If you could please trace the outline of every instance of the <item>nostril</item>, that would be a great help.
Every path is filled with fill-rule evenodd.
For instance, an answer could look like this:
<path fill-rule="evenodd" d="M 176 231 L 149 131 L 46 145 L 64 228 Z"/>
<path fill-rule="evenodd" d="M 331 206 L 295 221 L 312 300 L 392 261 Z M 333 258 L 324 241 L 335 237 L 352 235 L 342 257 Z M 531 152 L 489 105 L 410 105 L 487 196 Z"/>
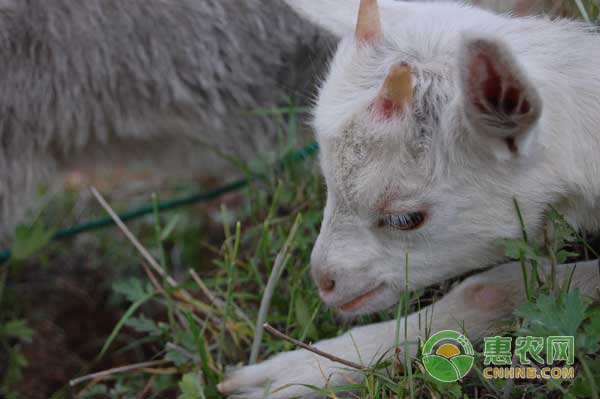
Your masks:
<path fill-rule="evenodd" d="M 333 291 L 335 287 L 335 280 L 332 279 L 328 277 L 321 279 L 319 286 L 320 290 L 325 293 L 329 293 Z"/>
<path fill-rule="evenodd" d="M 317 264 L 313 263 L 311 271 L 314 283 L 322 294 L 329 294 L 334 290 L 336 286 L 336 282 L 335 275 L 328 266 L 321 264 Z"/>

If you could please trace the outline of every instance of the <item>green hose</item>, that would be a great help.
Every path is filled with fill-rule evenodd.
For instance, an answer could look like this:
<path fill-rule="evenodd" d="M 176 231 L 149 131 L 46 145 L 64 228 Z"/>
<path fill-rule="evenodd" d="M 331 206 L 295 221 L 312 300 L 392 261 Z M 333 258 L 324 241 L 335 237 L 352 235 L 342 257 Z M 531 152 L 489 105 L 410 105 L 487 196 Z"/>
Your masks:
<path fill-rule="evenodd" d="M 162 201 L 158 203 L 158 210 L 162 212 L 197 203 L 207 202 L 230 192 L 236 191 L 245 187 L 252 181 L 256 179 L 259 175 L 256 175 L 246 178 L 239 179 L 213 190 L 206 192 L 192 194 L 188 196 Z M 58 231 L 52 238 L 53 241 L 65 239 L 78 235 L 82 233 L 96 230 L 114 225 L 113 219 L 109 217 L 104 217 L 68 227 Z M 318 145 L 314 143 L 299 150 L 293 152 L 279 161 L 276 165 L 277 170 L 282 169 L 287 162 L 295 163 L 303 160 L 315 153 L 318 149 Z M 154 209 L 153 205 L 147 205 L 125 212 L 119 215 L 124 222 L 139 218 L 152 213 Z M 11 259 L 11 250 L 0 251 L 0 265 Z"/>

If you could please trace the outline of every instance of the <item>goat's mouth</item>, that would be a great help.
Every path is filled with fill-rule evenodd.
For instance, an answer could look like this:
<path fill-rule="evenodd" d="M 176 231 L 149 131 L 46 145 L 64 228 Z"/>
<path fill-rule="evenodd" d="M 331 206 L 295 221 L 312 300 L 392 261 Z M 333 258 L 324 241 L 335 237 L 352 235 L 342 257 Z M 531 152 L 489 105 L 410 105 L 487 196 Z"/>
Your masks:
<path fill-rule="evenodd" d="M 357 310 L 361 308 L 380 292 L 384 286 L 383 282 L 373 289 L 356 297 L 349 302 L 345 303 L 338 307 L 341 311 L 346 312 L 352 312 Z"/>

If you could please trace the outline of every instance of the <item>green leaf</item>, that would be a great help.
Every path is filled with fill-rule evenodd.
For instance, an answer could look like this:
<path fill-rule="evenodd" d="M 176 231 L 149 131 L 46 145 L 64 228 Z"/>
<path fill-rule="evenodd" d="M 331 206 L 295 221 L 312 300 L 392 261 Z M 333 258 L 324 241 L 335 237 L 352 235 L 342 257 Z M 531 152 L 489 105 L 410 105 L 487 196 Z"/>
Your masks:
<path fill-rule="evenodd" d="M 584 353 L 596 353 L 600 348 L 600 307 L 593 307 L 587 314 L 587 321 L 583 327 L 583 332 L 580 332 L 576 337 L 576 346 L 578 350 Z"/>
<path fill-rule="evenodd" d="M 179 395 L 178 399 L 202 399 L 206 398 L 203 387 L 201 383 L 200 376 L 196 373 L 189 373 L 184 375 L 179 385 L 181 391 L 181 395 Z"/>
<path fill-rule="evenodd" d="M 137 278 L 130 278 L 115 282 L 112 287 L 114 291 L 124 296 L 128 301 L 133 302 L 139 301 L 142 298 L 146 297 L 154 291 L 150 283 L 144 283 L 141 279 Z"/>
<path fill-rule="evenodd" d="M 104 396 L 108 394 L 110 392 L 109 391 L 106 385 L 100 383 L 98 384 L 93 385 L 88 389 L 87 389 L 83 397 L 85 399 L 99 398 Z"/>
<path fill-rule="evenodd" d="M 521 306 L 516 309 L 515 314 L 524 319 L 524 325 L 518 333 L 539 336 L 559 335 L 574 336 L 586 317 L 586 311 L 589 305 L 585 303 L 579 290 L 575 290 L 567 293 L 562 292 L 558 297 L 545 294 L 540 294 L 535 303 L 528 303 Z"/>
<path fill-rule="evenodd" d="M 177 367 L 180 367 L 190 362 L 190 360 L 188 357 L 176 350 L 170 349 L 172 348 L 167 348 L 166 350 L 165 359 L 170 361 L 174 363 Z"/>
<path fill-rule="evenodd" d="M 0 381 L 2 384 L 0 387 L 5 386 L 11 387 L 10 386 L 18 384 L 22 379 L 23 375 L 22 370 L 29 364 L 27 360 L 20 350 L 16 349 L 9 349 L 8 354 L 8 360 L 7 364 L 3 364 L 3 373 L 2 377 Z"/>
<path fill-rule="evenodd" d="M 131 318 L 124 323 L 129 327 L 133 328 L 137 332 L 148 334 L 154 336 L 158 336 L 162 335 L 169 330 L 166 328 L 162 327 L 153 320 L 146 318 L 143 314 L 138 318 Z"/>
<path fill-rule="evenodd" d="M 27 320 L 11 320 L 6 323 L 2 326 L 0 330 L 4 336 L 15 338 L 21 340 L 25 342 L 31 342 L 33 335 L 33 331 L 27 324 Z"/>
<path fill-rule="evenodd" d="M 539 248 L 536 248 L 522 239 L 512 240 L 500 240 L 499 244 L 504 247 L 505 251 L 505 255 L 513 259 L 520 260 L 522 255 L 525 259 L 532 260 L 530 259 L 537 260 L 541 254 Z"/>
<path fill-rule="evenodd" d="M 24 260 L 29 258 L 47 245 L 52 239 L 56 230 L 48 228 L 39 220 L 30 226 L 18 226 L 15 232 L 15 238 L 12 250 L 12 258 L 15 260 Z"/>
<path fill-rule="evenodd" d="M 448 397 L 448 395 L 455 398 L 461 398 L 463 395 L 462 388 L 460 384 L 455 382 L 451 383 L 445 383 L 435 379 L 428 373 L 424 373 L 415 376 L 416 379 L 420 379 L 429 383 L 430 386 L 435 389 L 438 393 L 443 394 L 449 394 L 443 397 Z"/>
<path fill-rule="evenodd" d="M 130 397 L 133 395 L 126 395 L 126 394 L 135 392 L 135 389 L 131 386 L 123 383 L 123 381 L 118 381 L 112 389 L 110 389 L 110 396 L 119 398 L 124 397 Z"/>
<path fill-rule="evenodd" d="M 567 250 L 561 249 L 563 250 L 559 250 L 556 254 L 556 259 L 558 264 L 561 264 L 566 263 L 569 258 L 573 258 L 578 256 L 578 254 Z"/>

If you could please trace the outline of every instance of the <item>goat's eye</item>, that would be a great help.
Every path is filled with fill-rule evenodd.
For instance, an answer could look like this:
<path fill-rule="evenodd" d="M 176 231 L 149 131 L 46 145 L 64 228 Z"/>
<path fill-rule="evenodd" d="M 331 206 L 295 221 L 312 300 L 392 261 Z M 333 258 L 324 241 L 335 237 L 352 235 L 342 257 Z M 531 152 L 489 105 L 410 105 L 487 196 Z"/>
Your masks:
<path fill-rule="evenodd" d="M 389 214 L 381 216 L 378 221 L 378 227 L 383 228 L 388 228 L 394 230 L 408 231 L 415 230 L 421 227 L 424 223 L 426 219 L 426 216 L 424 212 L 409 212 L 411 213 L 397 214 Z"/>

